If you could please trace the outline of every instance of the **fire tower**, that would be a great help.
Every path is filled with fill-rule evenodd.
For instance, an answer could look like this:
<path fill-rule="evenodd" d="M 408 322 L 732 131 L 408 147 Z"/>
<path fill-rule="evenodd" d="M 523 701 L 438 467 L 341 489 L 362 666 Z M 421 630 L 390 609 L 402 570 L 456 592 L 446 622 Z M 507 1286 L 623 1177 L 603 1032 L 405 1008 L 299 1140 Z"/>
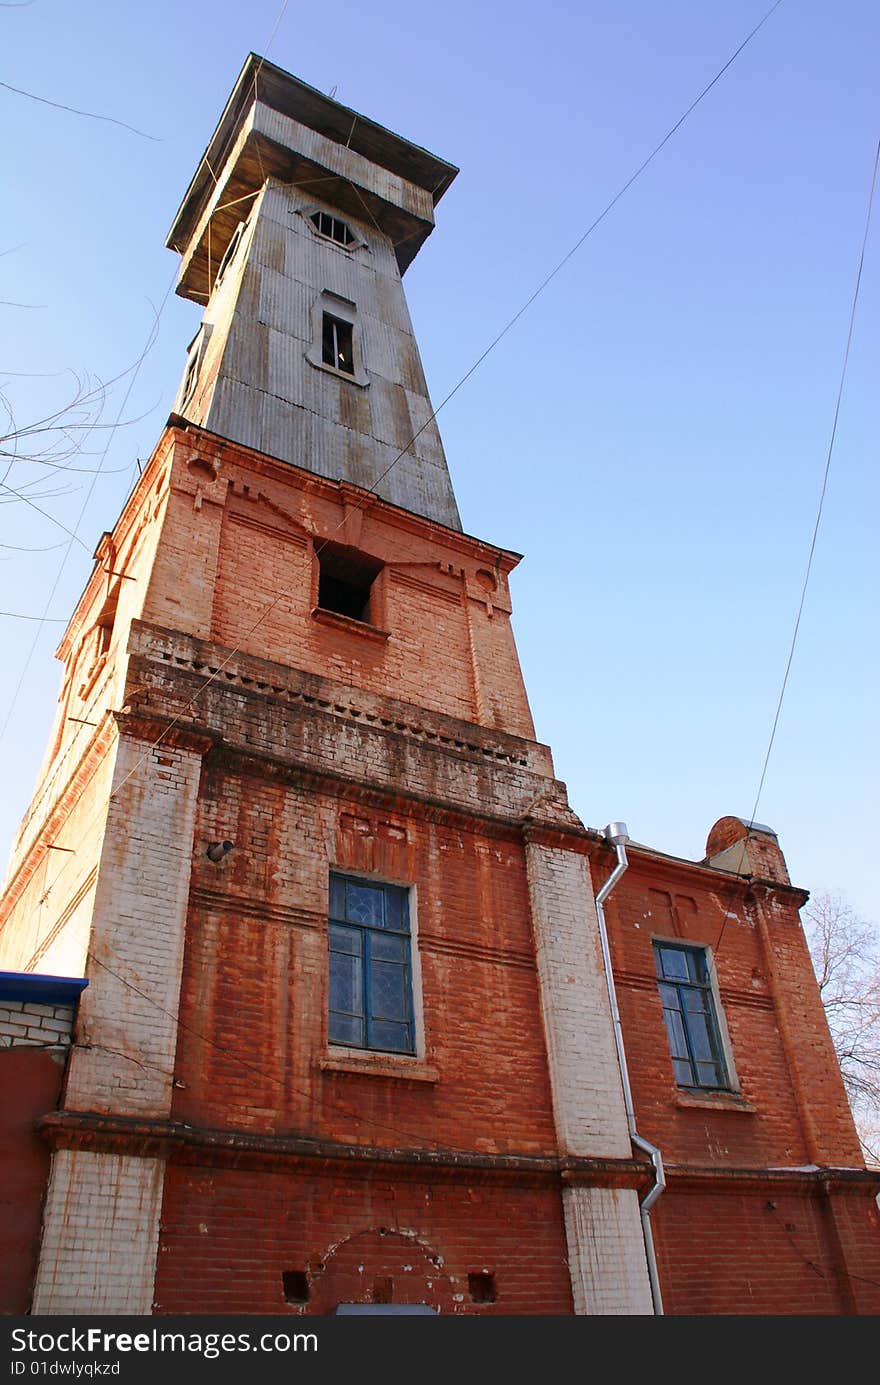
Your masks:
<path fill-rule="evenodd" d="M 518 555 L 463 533 L 400 279 L 434 225 L 434 207 L 457 173 L 454 167 L 251 55 L 175 218 L 167 243 L 182 256 L 179 292 L 205 306 L 171 419 L 115 528 L 100 541 L 93 575 L 63 640 L 64 689 L 42 784 L 19 838 L 9 894 L 17 968 L 86 977 L 60 1110 L 46 1124 L 54 1152 L 33 1308 L 38 1312 L 325 1311 L 346 1300 L 428 1304 L 443 1311 L 651 1312 L 638 1202 L 646 1168 L 628 1138 L 583 831 L 534 731 L 511 630 L 508 576 Z M 48 839 L 73 851 L 62 871 L 39 850 Z"/>

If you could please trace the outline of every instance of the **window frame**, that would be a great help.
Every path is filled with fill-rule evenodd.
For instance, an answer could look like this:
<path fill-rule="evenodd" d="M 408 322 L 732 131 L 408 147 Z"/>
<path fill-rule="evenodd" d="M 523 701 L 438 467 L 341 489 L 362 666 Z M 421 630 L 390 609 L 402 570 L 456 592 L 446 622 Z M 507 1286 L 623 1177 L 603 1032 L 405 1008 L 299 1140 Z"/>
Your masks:
<path fill-rule="evenodd" d="M 310 364 L 338 380 L 364 388 L 369 386 L 370 378 L 363 366 L 363 336 L 356 303 L 328 289 L 323 289 L 312 302 L 311 315 L 312 339 L 305 353 L 305 358 Z M 324 359 L 324 342 L 325 318 L 351 329 L 351 369 L 340 367 Z"/>
<path fill-rule="evenodd" d="M 181 413 L 192 400 L 197 392 L 206 351 L 213 324 L 202 322 L 188 349 L 185 368 L 175 412 Z"/>
<path fill-rule="evenodd" d="M 720 1001 L 713 955 L 710 947 L 676 938 L 654 937 L 652 941 L 652 953 L 667 1047 L 677 1090 L 686 1093 L 728 1095 L 739 1091 L 725 1016 Z M 663 969 L 662 952 L 680 952 L 696 959 L 698 975 L 693 977 L 689 966 L 687 977 L 670 977 Z M 705 1020 L 711 1058 L 707 1059 L 698 1057 L 693 1033 L 687 1016 L 701 1014 Z M 685 1056 L 676 1053 L 666 1016 L 668 1011 L 678 1015 L 685 1042 Z M 684 993 L 701 996 L 702 1009 L 689 1009 L 684 1003 Z M 663 986 L 675 990 L 679 1003 L 676 1009 L 665 1004 Z M 715 1067 L 718 1080 L 709 1082 L 700 1079 L 700 1068 L 711 1065 Z M 692 1081 L 681 1081 L 677 1064 L 688 1063 Z"/>
<path fill-rule="evenodd" d="M 322 317 L 322 364 L 353 378 L 355 373 L 354 356 L 354 326 L 351 321 L 324 310 Z"/>
<path fill-rule="evenodd" d="M 358 238 L 348 222 L 323 208 L 316 207 L 306 214 L 308 220 L 317 234 L 322 238 L 345 250 L 351 250 L 358 242 Z M 317 218 L 324 219 L 330 222 L 331 230 L 324 230 L 318 223 Z M 333 233 L 333 228 L 341 227 L 348 239 L 341 239 Z"/>
<path fill-rule="evenodd" d="M 411 1061 L 421 1055 L 421 1029 L 419 1008 L 417 1004 L 419 981 L 418 957 L 415 941 L 413 889 L 406 885 L 357 874 L 345 869 L 332 867 L 329 874 L 327 910 L 327 1001 L 325 1007 L 328 1049 L 354 1055 L 375 1056 L 389 1060 Z M 401 909 L 402 926 L 398 928 L 340 916 L 334 912 L 334 883 L 365 887 L 398 897 Z M 372 1014 L 370 996 L 372 968 L 376 963 L 403 967 L 405 1019 Z M 335 951 L 344 956 L 357 956 L 359 963 L 360 1011 L 344 1011 L 331 1006 L 332 960 Z M 407 1029 L 407 1047 L 392 1047 L 371 1041 L 371 1028 L 385 1023 L 402 1025 Z M 373 957 L 372 939 L 376 935 L 404 939 L 404 959 L 399 962 Z M 332 1027 L 334 1014 L 359 1020 L 362 1025 L 363 1043 L 334 1035 Z M 359 937 L 358 952 L 334 949 L 331 930 L 335 926 Z"/>
<path fill-rule="evenodd" d="M 250 225 L 250 217 L 239 221 L 224 252 L 221 257 L 215 275 L 211 291 L 212 293 L 219 288 L 225 276 L 227 271 L 237 255 L 242 241 Z"/>

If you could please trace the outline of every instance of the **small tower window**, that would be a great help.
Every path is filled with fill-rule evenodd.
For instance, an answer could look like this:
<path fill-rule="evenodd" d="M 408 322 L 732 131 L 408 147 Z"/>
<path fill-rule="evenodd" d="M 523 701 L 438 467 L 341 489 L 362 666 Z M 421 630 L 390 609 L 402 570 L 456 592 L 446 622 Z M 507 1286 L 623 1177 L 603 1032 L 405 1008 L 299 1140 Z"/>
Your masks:
<path fill-rule="evenodd" d="M 214 282 L 214 288 L 218 287 L 225 273 L 235 256 L 248 223 L 242 220 L 238 225 L 220 262 Z"/>
<path fill-rule="evenodd" d="M 318 545 L 317 555 L 319 568 L 318 608 L 370 624 L 371 618 L 371 588 L 382 566 L 379 561 L 353 549 L 329 542 Z"/>
<path fill-rule="evenodd" d="M 354 234 L 345 222 L 323 211 L 315 211 L 310 217 L 311 222 L 320 234 L 340 245 L 348 247 L 354 243 L 356 238 Z"/>
<path fill-rule="evenodd" d="M 353 338 L 352 324 L 325 312 L 323 316 L 322 339 L 322 355 L 323 363 L 348 374 L 354 375 Z"/>
<path fill-rule="evenodd" d="M 210 324 L 203 324 L 190 346 L 184 378 L 181 389 L 178 410 L 182 410 L 189 402 L 195 393 L 204 354 L 211 328 Z"/>

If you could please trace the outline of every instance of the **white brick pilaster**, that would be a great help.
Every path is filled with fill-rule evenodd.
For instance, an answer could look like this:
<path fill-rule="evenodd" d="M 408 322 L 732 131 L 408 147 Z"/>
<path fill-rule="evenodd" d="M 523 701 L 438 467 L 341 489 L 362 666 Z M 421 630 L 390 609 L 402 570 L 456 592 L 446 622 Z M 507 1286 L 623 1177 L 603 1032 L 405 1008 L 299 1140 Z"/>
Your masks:
<path fill-rule="evenodd" d="M 575 1313 L 581 1315 L 652 1315 L 653 1307 L 636 1191 L 624 1189 L 566 1187 L 563 1192 L 563 1206 Z"/>
<path fill-rule="evenodd" d="M 609 1003 L 604 976 L 594 900 L 587 861 L 582 854 L 528 842 L 526 852 L 531 907 L 550 1076 L 558 1138 L 562 1153 L 599 1157 L 630 1157 L 631 1152 Z"/>
<path fill-rule="evenodd" d="M 632 1157 L 588 862 L 582 854 L 527 841 L 526 858 L 548 1062 L 558 1142 L 562 1154 L 611 1158 Z M 651 1313 L 652 1307 L 637 1196 L 633 1191 L 567 1186 L 562 1194 L 575 1310 L 578 1314 Z"/>
<path fill-rule="evenodd" d="M 86 969 L 91 981 L 80 1003 L 76 1045 L 71 1056 L 65 1103 L 71 1109 L 164 1117 L 170 1113 L 186 915 L 201 754 L 163 744 L 154 748 L 123 735 L 120 740 L 100 862 Z"/>
<path fill-rule="evenodd" d="M 102 843 L 86 970 L 91 982 L 83 994 L 64 1098 L 67 1109 L 160 1118 L 170 1115 L 188 894 L 201 754 L 165 744 L 154 748 L 123 735 L 120 740 L 104 839 Z M 35 1313 L 145 1314 L 151 1312 L 165 1163 L 160 1159 L 62 1149 L 53 1157 L 33 1309 Z"/>
<path fill-rule="evenodd" d="M 45 1209 L 43 1235 L 32 1310 L 33 1314 L 151 1314 L 164 1170 L 164 1160 L 60 1149 L 55 1155 Z"/>

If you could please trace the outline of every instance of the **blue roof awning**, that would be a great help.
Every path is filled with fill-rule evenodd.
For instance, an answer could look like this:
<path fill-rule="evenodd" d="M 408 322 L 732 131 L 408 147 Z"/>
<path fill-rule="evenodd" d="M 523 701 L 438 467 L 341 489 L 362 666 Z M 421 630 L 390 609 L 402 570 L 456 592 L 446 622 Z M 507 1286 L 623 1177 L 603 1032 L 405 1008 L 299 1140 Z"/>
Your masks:
<path fill-rule="evenodd" d="M 87 978 L 75 978 L 51 976 L 29 973 L 0 971 L 0 1001 L 13 1001 L 52 1005 L 74 1005 L 83 989 L 89 984 Z"/>

